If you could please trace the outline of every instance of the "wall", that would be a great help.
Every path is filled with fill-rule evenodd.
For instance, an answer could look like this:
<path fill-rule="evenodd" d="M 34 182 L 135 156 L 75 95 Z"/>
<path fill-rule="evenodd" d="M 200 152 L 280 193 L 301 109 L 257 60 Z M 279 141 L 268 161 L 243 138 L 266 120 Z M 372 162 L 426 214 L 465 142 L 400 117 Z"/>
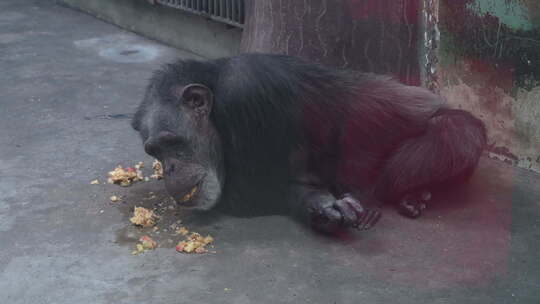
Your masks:
<path fill-rule="evenodd" d="M 405 84 L 420 85 L 420 74 L 418 61 L 419 31 L 419 20 L 418 16 L 420 0 L 301 0 L 276 1 L 260 0 L 246 1 L 246 22 L 240 50 L 248 52 L 265 52 L 285 54 L 297 56 L 316 62 L 332 66 L 393 75 Z"/>
<path fill-rule="evenodd" d="M 214 58 L 232 55 L 238 53 L 242 30 L 175 9 L 152 4 L 145 0 L 58 0 L 58 2 L 87 12 L 109 22 L 142 35 L 207 58 Z"/>
<path fill-rule="evenodd" d="M 540 0 L 440 0 L 439 12 L 440 46 L 438 52 L 437 90 L 453 105 L 473 112 L 486 122 L 489 131 L 490 143 L 489 151 L 491 156 L 525 168 L 540 171 Z"/>

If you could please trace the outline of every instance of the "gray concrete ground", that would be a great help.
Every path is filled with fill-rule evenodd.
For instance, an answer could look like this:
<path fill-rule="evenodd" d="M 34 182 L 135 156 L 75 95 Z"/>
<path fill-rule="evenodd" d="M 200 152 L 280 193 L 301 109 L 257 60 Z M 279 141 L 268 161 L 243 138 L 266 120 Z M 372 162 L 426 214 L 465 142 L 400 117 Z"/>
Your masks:
<path fill-rule="evenodd" d="M 139 183 L 127 188 L 104 184 L 89 185 L 95 177 L 105 182 L 107 172 L 118 164 L 131 165 L 138 161 L 150 162 L 124 115 L 132 113 L 143 92 L 143 87 L 152 70 L 164 62 L 187 55 L 126 32 L 81 13 L 57 6 L 50 1 L 2 0 L 0 7 L 0 303 L 33 303 L 369 303 L 540 303 L 540 178 L 532 173 L 489 160 L 483 160 L 471 183 L 439 199 L 424 217 L 415 221 L 404 219 L 388 208 L 376 229 L 363 233 L 353 232 L 330 239 L 318 236 L 286 217 L 278 216 L 240 218 L 216 214 L 198 215 L 168 208 L 170 203 L 159 181 Z M 168 225 L 179 219 L 190 229 L 215 236 L 215 253 L 200 255 L 178 254 L 173 247 L 179 237 L 168 231 Z M 128 221 L 133 206 L 156 207 L 162 216 L 158 224 L 159 232 L 132 227 Z M 137 238 L 147 233 L 160 242 L 159 249 L 136 256 L 131 255 Z M 110 203 L 109 195 L 123 195 L 123 203 Z"/>

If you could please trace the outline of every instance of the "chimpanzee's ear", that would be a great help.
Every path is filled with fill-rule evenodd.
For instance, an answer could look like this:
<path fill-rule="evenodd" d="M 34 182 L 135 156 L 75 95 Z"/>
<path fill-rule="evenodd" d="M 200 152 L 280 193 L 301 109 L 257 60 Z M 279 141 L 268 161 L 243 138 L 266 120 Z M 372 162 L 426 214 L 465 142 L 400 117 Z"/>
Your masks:
<path fill-rule="evenodd" d="M 181 101 L 183 105 L 195 111 L 196 113 L 206 115 L 210 113 L 213 103 L 213 93 L 209 88 L 204 85 L 200 84 L 189 84 L 184 87 L 182 91 L 181 97 Z"/>

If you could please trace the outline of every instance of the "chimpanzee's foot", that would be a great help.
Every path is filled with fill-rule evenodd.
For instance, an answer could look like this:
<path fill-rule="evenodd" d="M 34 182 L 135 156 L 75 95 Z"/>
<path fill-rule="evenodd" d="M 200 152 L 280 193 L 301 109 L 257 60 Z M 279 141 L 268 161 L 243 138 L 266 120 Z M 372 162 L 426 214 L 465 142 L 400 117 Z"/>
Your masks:
<path fill-rule="evenodd" d="M 398 204 L 398 212 L 403 215 L 410 218 L 418 218 L 426 208 L 426 204 L 431 198 L 431 193 L 426 190 L 422 191 L 405 195 Z"/>
<path fill-rule="evenodd" d="M 308 210 L 311 216 L 311 222 L 315 229 L 325 232 L 331 232 L 335 231 L 339 228 L 347 228 L 352 227 L 361 230 L 366 230 L 375 225 L 382 215 L 378 209 L 367 209 L 356 199 L 349 195 L 346 195 L 339 200 L 332 199 L 320 200 L 320 199 L 309 202 L 308 206 Z"/>

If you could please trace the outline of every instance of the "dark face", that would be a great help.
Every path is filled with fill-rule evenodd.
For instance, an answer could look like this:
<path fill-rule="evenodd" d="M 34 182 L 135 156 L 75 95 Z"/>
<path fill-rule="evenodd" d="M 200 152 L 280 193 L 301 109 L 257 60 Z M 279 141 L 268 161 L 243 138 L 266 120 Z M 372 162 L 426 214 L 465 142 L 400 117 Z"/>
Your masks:
<path fill-rule="evenodd" d="M 169 194 L 182 206 L 206 210 L 214 206 L 220 197 L 224 180 L 221 145 L 218 135 L 210 119 L 213 103 L 213 95 L 210 89 L 201 84 L 172 84 L 154 79 L 147 90 L 145 98 L 139 107 L 132 122 L 133 128 L 139 132 L 143 141 L 145 151 L 150 155 L 161 161 L 163 165 L 165 186 Z"/>

